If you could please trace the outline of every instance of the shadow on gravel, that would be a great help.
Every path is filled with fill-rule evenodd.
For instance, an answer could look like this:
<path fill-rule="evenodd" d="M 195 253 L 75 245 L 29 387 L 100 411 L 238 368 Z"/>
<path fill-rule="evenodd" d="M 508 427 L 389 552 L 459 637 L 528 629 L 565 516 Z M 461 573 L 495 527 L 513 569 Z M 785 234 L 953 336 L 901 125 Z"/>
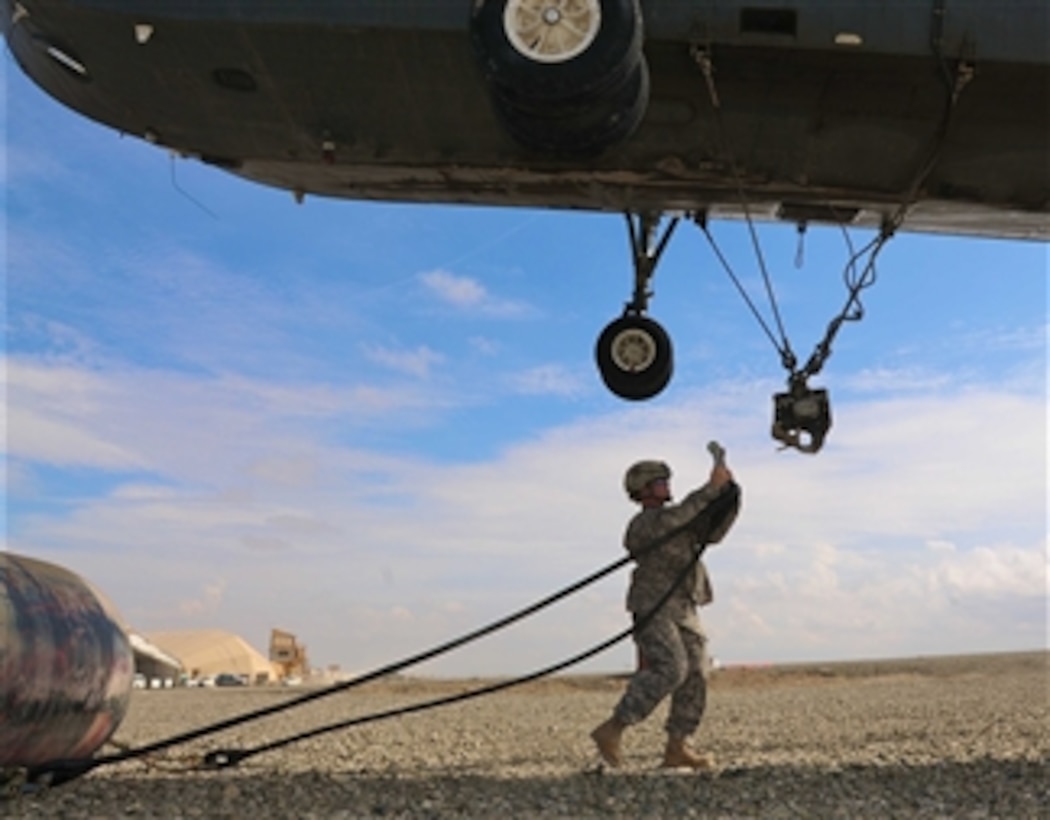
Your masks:
<path fill-rule="evenodd" d="M 178 775 L 154 773 L 91 776 L 56 790 L 0 804 L 0 813 L 13 818 L 179 817 L 223 818 L 442 817 L 544 816 L 549 817 L 778 816 L 837 817 L 982 816 L 1021 818 L 1045 817 L 1050 800 L 1050 760 L 983 760 L 922 765 L 849 766 L 836 771 L 789 765 L 726 770 L 716 776 L 656 771 L 613 773 L 591 771 L 555 776 L 523 777 L 421 770 L 392 773 L 284 773 L 258 765 L 228 772 Z"/>

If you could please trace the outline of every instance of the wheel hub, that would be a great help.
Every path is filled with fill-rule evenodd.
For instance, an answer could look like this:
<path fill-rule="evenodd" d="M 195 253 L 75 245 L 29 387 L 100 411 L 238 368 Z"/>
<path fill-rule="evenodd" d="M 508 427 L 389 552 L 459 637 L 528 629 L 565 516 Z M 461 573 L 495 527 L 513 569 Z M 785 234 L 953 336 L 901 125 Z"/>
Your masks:
<path fill-rule="evenodd" d="M 649 334 L 639 328 L 630 328 L 622 331 L 615 336 L 611 345 L 611 359 L 623 371 L 633 373 L 641 372 L 651 367 L 657 356 L 657 348 L 654 340 Z"/>
<path fill-rule="evenodd" d="M 519 53 L 532 60 L 543 63 L 560 63 L 573 59 L 582 53 L 591 45 L 598 33 L 601 22 L 601 5 L 599 0 L 509 0 L 504 11 L 504 29 L 510 43 Z"/>

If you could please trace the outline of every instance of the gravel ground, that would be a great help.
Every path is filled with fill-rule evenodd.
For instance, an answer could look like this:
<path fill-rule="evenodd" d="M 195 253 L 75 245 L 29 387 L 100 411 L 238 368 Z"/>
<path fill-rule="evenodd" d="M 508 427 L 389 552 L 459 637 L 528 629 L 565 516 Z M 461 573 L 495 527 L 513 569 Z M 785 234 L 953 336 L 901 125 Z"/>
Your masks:
<path fill-rule="evenodd" d="M 608 715 L 624 685 L 623 679 L 596 677 L 555 678 L 456 705 L 335 732 L 254 756 L 225 771 L 203 771 L 193 767 L 208 750 L 254 746 L 311 727 L 476 687 L 480 681 L 444 682 L 400 679 L 357 689 L 139 761 L 103 767 L 60 788 L 0 803 L 0 815 L 18 818 L 200 817 L 205 818 L 464 817 L 943 817 L 1050 818 L 1050 653 L 1037 653 L 881 662 L 722 670 L 714 675 L 707 716 L 695 744 L 718 757 L 718 771 L 699 774 L 659 770 L 664 709 L 625 735 L 626 766 L 617 772 L 601 766 L 587 733 Z M 118 740 L 138 746 L 231 715 L 292 698 L 308 690 L 252 689 L 137 691 Z"/>

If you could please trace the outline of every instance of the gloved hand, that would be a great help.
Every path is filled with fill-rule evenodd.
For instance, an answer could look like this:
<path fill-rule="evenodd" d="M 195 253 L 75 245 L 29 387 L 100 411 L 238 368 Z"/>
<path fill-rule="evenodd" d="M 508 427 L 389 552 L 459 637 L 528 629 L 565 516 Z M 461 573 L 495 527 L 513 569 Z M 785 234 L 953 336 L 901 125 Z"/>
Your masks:
<path fill-rule="evenodd" d="M 717 441 L 710 441 L 707 447 L 715 462 L 709 477 L 709 482 L 712 487 L 719 489 L 734 480 L 732 473 L 725 465 L 725 450 Z"/>

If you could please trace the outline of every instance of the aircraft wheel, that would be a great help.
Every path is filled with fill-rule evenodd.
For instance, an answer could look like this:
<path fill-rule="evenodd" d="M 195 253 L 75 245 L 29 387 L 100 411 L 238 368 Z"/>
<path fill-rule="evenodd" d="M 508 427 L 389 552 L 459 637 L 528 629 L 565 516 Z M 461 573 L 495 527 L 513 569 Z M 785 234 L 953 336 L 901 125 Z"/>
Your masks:
<path fill-rule="evenodd" d="M 642 17 L 638 0 L 486 0 L 475 7 L 471 26 L 473 43 L 486 78 L 493 87 L 514 96 L 518 105 L 548 102 L 578 104 L 602 97 L 620 86 L 635 69 L 642 58 Z"/>
<path fill-rule="evenodd" d="M 638 127 L 646 112 L 649 96 L 649 76 L 647 64 L 643 60 L 637 67 L 633 75 L 610 98 L 597 100 L 588 106 L 578 106 L 564 110 L 545 111 L 522 108 L 504 96 L 493 92 L 494 108 L 506 131 L 517 141 L 528 148 L 549 153 L 577 156 L 594 156 L 624 140 Z"/>
<path fill-rule="evenodd" d="M 596 360 L 601 377 L 609 390 L 619 397 L 629 400 L 643 400 L 651 398 L 663 390 L 669 381 L 673 370 L 673 356 L 670 338 L 660 325 L 648 317 L 636 315 L 626 315 L 608 324 L 599 337 L 596 347 Z"/>

